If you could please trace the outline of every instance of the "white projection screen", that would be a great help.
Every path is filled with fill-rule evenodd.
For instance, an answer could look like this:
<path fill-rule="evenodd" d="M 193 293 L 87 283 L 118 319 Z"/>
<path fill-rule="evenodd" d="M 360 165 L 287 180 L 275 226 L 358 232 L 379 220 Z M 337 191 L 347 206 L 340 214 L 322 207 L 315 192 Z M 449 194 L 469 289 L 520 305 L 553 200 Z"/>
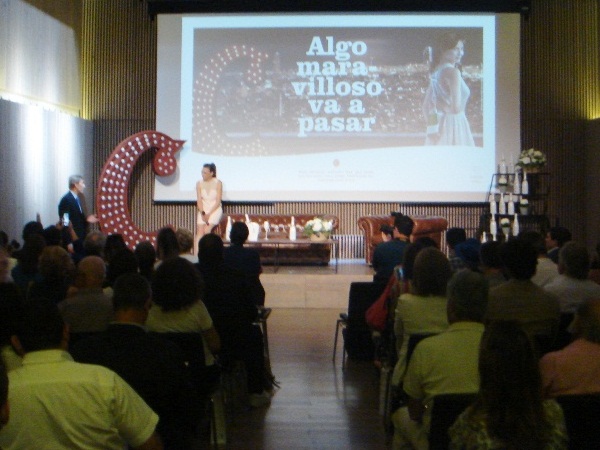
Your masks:
<path fill-rule="evenodd" d="M 204 163 L 215 163 L 223 186 L 223 200 L 234 202 L 314 201 L 370 202 L 483 202 L 499 160 L 504 158 L 509 167 L 520 151 L 520 14 L 249 14 L 158 15 L 157 130 L 187 142 L 178 157 L 178 169 L 175 175 L 155 179 L 154 201 L 195 201 L 195 186 Z M 427 119 L 423 108 L 431 79 L 425 57 L 442 34 L 454 32 L 464 41 L 461 75 L 470 92 L 464 111 L 473 142 L 434 145 L 427 142 Z"/>

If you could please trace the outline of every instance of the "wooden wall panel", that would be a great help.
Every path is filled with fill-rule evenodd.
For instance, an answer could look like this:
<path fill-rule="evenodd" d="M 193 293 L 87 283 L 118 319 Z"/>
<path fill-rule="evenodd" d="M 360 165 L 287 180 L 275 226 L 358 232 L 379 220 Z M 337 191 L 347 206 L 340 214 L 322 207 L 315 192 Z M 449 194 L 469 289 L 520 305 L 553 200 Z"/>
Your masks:
<path fill-rule="evenodd" d="M 549 207 L 553 222 L 558 221 L 572 230 L 576 239 L 584 239 L 583 214 L 584 181 L 583 172 L 585 142 L 584 133 L 586 121 L 600 115 L 598 68 L 598 0 L 581 0 L 570 2 L 562 0 L 533 0 L 530 16 L 522 21 L 522 71 L 521 94 L 523 148 L 536 147 L 546 152 L 549 160 L 548 169 L 553 179 Z M 154 127 L 156 47 L 156 23 L 147 16 L 145 2 L 138 0 L 84 0 L 82 58 L 84 89 L 84 117 L 96 121 L 95 165 L 98 173 L 105 159 L 115 145 L 130 134 Z M 469 229 L 471 236 L 477 227 L 484 204 L 417 204 L 375 203 L 285 203 L 225 204 L 225 211 L 289 213 L 333 213 L 341 218 L 340 234 L 358 234 L 356 217 L 369 214 L 386 214 L 393 210 L 400 210 L 409 214 L 440 215 L 448 218 L 450 226 L 461 226 Z M 155 204 L 152 200 L 153 180 L 149 156 L 138 163 L 131 193 L 131 206 L 136 222 L 146 229 L 155 229 L 167 223 L 191 228 L 194 224 L 194 204 Z"/>

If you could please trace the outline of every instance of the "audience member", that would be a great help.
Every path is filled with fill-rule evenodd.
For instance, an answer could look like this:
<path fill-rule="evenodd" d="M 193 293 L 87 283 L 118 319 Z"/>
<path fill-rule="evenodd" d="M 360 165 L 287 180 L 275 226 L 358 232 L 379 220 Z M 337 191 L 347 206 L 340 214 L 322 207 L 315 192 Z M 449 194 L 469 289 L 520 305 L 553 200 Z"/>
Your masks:
<path fill-rule="evenodd" d="M 25 298 L 17 285 L 13 283 L 0 283 L 0 349 L 1 359 L 5 368 L 9 371 L 21 366 L 22 357 L 16 353 L 11 343 L 11 336 L 15 334 L 17 322 Z"/>
<path fill-rule="evenodd" d="M 480 272 L 480 258 L 479 256 L 481 244 L 479 240 L 474 238 L 469 238 L 454 247 L 454 251 L 455 257 L 460 258 L 462 261 L 463 267 L 476 272 Z"/>
<path fill-rule="evenodd" d="M 514 320 L 518 322 L 532 339 L 540 335 L 554 337 L 558 329 L 560 314 L 558 299 L 532 282 L 530 278 L 534 275 L 537 262 L 537 252 L 531 243 L 517 238 L 504 243 L 499 250 L 505 273 L 510 278 L 507 282 L 490 290 L 490 295 L 486 317 L 487 321 L 506 320 Z"/>
<path fill-rule="evenodd" d="M 20 257 L 21 253 L 24 249 L 25 244 L 31 235 L 40 235 L 43 239 L 43 225 L 38 221 L 30 221 L 25 224 L 22 231 L 22 235 L 23 247 L 13 252 L 12 256 L 18 260 L 21 256 Z"/>
<path fill-rule="evenodd" d="M 204 380 L 197 380 L 200 395 L 204 398 L 207 392 L 218 376 L 218 372 L 213 354 L 219 352 L 221 345 L 220 338 L 205 304 L 201 299 L 202 281 L 197 271 L 189 261 L 179 257 L 175 257 L 164 261 L 157 269 L 152 283 L 153 303 L 149 311 L 146 325 L 150 331 L 161 333 L 198 333 L 198 339 L 202 339 L 205 358 L 206 371 Z"/>
<path fill-rule="evenodd" d="M 558 263 L 559 250 L 564 244 L 572 239 L 571 232 L 567 228 L 563 227 L 553 227 L 546 233 L 545 244 L 548 256 L 554 263 Z"/>
<path fill-rule="evenodd" d="M 97 230 L 91 230 L 86 236 L 83 243 L 83 247 L 85 256 L 98 256 L 104 258 L 104 251 L 107 240 L 107 236 L 101 231 Z"/>
<path fill-rule="evenodd" d="M 392 383 L 397 386 L 401 383 L 406 367 L 406 357 L 409 335 L 419 333 L 429 333 L 433 334 L 442 332 L 448 327 L 446 307 L 447 309 L 446 286 L 452 275 L 452 271 L 448 259 L 440 250 L 432 247 L 427 247 L 418 252 L 414 265 L 414 272 L 410 287 L 410 292 L 400 295 L 396 307 L 394 329 L 398 358 L 394 371 Z"/>
<path fill-rule="evenodd" d="M 43 229 L 42 237 L 43 236 L 47 246 L 63 246 L 63 242 L 61 229 L 60 229 L 55 225 L 51 225 Z"/>
<path fill-rule="evenodd" d="M 175 233 L 178 244 L 179 250 L 179 256 L 195 264 L 198 262 L 197 255 L 193 255 L 194 239 L 193 233 L 189 230 L 184 228 L 178 228 Z"/>
<path fill-rule="evenodd" d="M 106 236 L 104 247 L 104 252 L 103 257 L 108 267 L 114 254 L 120 250 L 126 249 L 127 246 L 123 237 L 121 234 L 113 234 Z"/>
<path fill-rule="evenodd" d="M 464 260 L 455 254 L 455 249 L 458 244 L 465 242 L 467 238 L 465 228 L 453 227 L 446 230 L 446 244 L 448 248 L 449 252 L 449 261 L 453 272 L 465 268 Z"/>
<path fill-rule="evenodd" d="M 8 381 L 7 370 L 2 361 L 0 361 L 0 431 L 4 425 L 8 423 L 9 418 L 10 414 L 10 410 L 8 402 L 8 388 L 9 384 Z"/>
<path fill-rule="evenodd" d="M 489 285 L 490 289 L 506 282 L 506 278 L 504 275 L 502 268 L 502 263 L 499 251 L 501 244 L 499 241 L 489 241 L 482 244 L 480 248 L 480 264 L 481 270 Z"/>
<path fill-rule="evenodd" d="M 389 280 L 395 267 L 402 264 L 404 250 L 408 244 L 414 227 L 414 222 L 410 217 L 397 213 L 394 216 L 394 238 L 389 241 L 380 243 L 374 250 L 372 262 L 372 266 L 375 271 L 374 277 L 374 281 L 385 285 Z"/>
<path fill-rule="evenodd" d="M 530 280 L 535 284 L 541 287 L 544 287 L 559 275 L 557 266 L 548 256 L 546 252 L 546 247 L 543 235 L 536 231 L 524 231 L 519 234 L 519 238 L 529 242 L 533 245 L 537 252 L 537 261 L 536 272 Z"/>
<path fill-rule="evenodd" d="M 26 303 L 13 343 L 16 349 L 24 355 L 22 367 L 9 372 L 9 390 L 10 420 L 0 432 L 0 446 L 4 449 L 25 449 L 58 448 L 70 449 L 95 448 L 122 450 L 127 444 L 134 449 L 150 450 L 163 448 L 155 429 L 159 419 L 135 391 L 115 373 L 101 366 L 76 363 L 66 351 L 69 333 L 54 302 L 39 298 Z"/>
<path fill-rule="evenodd" d="M 105 265 L 103 259 L 97 256 L 88 256 L 81 260 L 77 268 L 76 277 L 76 284 L 78 288 L 76 292 L 59 303 L 58 307 L 63 319 L 69 326 L 74 340 L 91 333 L 95 333 L 105 330 L 112 318 L 113 312 L 111 297 L 103 292 L 102 288 L 105 275 Z"/>
<path fill-rule="evenodd" d="M 156 266 L 166 259 L 177 257 L 180 255 L 179 245 L 175 231 L 169 227 L 165 227 L 160 229 L 157 236 L 156 246 L 158 262 L 157 262 Z"/>
<path fill-rule="evenodd" d="M 112 256 L 110 262 L 106 268 L 106 284 L 111 287 L 119 276 L 128 273 L 138 273 L 138 261 L 133 252 L 128 248 L 124 248 L 116 251 Z"/>
<path fill-rule="evenodd" d="M 29 235 L 22 248 L 17 256 L 17 263 L 10 273 L 14 281 L 25 294 L 28 290 L 30 283 L 41 279 L 38 270 L 38 266 L 39 258 L 46 245 L 44 240 L 41 234 L 34 233 Z"/>
<path fill-rule="evenodd" d="M 500 321 L 489 325 L 483 335 L 479 359 L 479 369 L 480 387 L 477 401 L 461 414 L 449 431 L 452 449 L 526 449 L 531 450 L 566 449 L 568 440 L 562 410 L 554 400 L 543 400 L 540 374 L 535 353 L 527 336 L 516 322 Z"/>
<path fill-rule="evenodd" d="M 198 253 L 199 259 L 198 267 L 205 283 L 204 301 L 221 339 L 222 345 L 220 356 L 226 364 L 232 361 L 243 361 L 246 369 L 250 405 L 256 407 L 270 405 L 270 394 L 265 390 L 271 388 L 265 376 L 265 362 L 262 331 L 255 323 L 258 316 L 258 311 L 250 294 L 245 275 L 225 265 L 223 258 L 223 242 L 219 236 L 213 233 L 204 235 L 200 240 Z"/>
<path fill-rule="evenodd" d="M 139 271 L 140 274 L 144 276 L 147 280 L 151 282 L 153 277 L 154 271 L 154 266 L 156 262 L 156 251 L 154 247 L 150 241 L 144 241 L 137 244 L 134 251 L 134 254 L 137 260 Z"/>
<path fill-rule="evenodd" d="M 540 365 L 545 395 L 549 397 L 564 395 L 595 394 L 600 393 L 600 299 L 590 299 L 581 304 L 576 314 L 573 328 L 577 339 L 561 350 L 545 354 L 540 361 Z"/>
<path fill-rule="evenodd" d="M 265 298 L 265 291 L 259 277 L 262 272 L 262 267 L 258 251 L 254 249 L 243 247 L 248 237 L 249 233 L 248 226 L 243 222 L 234 222 L 231 227 L 230 236 L 231 246 L 224 248 L 224 261 L 226 265 L 245 274 L 247 283 L 250 290 L 253 301 L 257 306 L 264 306 Z"/>
<path fill-rule="evenodd" d="M 468 270 L 460 270 L 449 280 L 447 294 L 447 316 L 449 327 L 438 335 L 423 340 L 416 347 L 409 363 L 402 387 L 408 396 L 408 407 L 401 408 L 393 414 L 394 430 L 394 449 L 414 448 L 421 449 L 428 449 L 429 415 L 431 403 L 436 395 L 455 393 L 475 393 L 479 390 L 478 360 L 480 343 L 484 330 L 483 321 L 488 299 L 488 283 L 482 275 Z"/>
<path fill-rule="evenodd" d="M 11 264 L 8 252 L 4 248 L 0 247 L 0 283 L 9 283 L 13 281 L 10 271 L 10 266 Z"/>
<path fill-rule="evenodd" d="M 64 248 L 55 245 L 45 247 L 40 255 L 39 262 L 39 274 L 40 278 L 36 281 L 32 282 L 26 294 L 27 298 L 44 297 L 53 301 L 57 304 L 66 298 L 69 286 L 73 279 L 75 266 L 68 252 Z"/>
<path fill-rule="evenodd" d="M 203 410 L 203 405 L 191 381 L 182 351 L 173 343 L 150 334 L 146 331 L 145 326 L 152 295 L 149 283 L 140 274 L 130 273 L 118 278 L 114 285 L 113 303 L 114 307 L 114 320 L 105 332 L 83 340 L 72 346 L 70 352 L 76 361 L 84 363 L 101 365 L 114 371 L 130 385 L 159 416 L 158 431 L 163 441 L 165 449 L 179 450 L 192 448 L 192 444 Z"/>
<path fill-rule="evenodd" d="M 590 268 L 590 256 L 586 247 L 573 241 L 570 241 L 563 245 L 559 251 L 558 272 L 561 274 L 543 288 L 557 297 L 559 301 L 561 313 L 575 313 L 579 305 L 588 299 L 600 298 L 600 286 L 587 278 Z"/>

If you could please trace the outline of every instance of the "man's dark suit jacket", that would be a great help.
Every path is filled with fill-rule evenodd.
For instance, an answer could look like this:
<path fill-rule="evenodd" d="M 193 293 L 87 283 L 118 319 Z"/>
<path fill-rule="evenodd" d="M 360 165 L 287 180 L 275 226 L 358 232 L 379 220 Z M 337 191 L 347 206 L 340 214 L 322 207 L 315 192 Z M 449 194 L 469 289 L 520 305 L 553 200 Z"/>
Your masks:
<path fill-rule="evenodd" d="M 62 219 L 64 213 L 68 213 L 73 228 L 78 237 L 83 241 L 87 233 L 87 222 L 85 214 L 79 207 L 76 200 L 70 190 L 61 199 L 58 206 L 58 213 L 60 218 Z"/>
<path fill-rule="evenodd" d="M 149 334 L 141 327 L 135 324 L 111 323 L 107 330 L 99 334 L 77 342 L 69 352 L 77 362 L 101 365 L 114 371 L 126 381 L 146 402 L 159 416 L 160 420 L 157 429 L 165 445 L 165 449 L 183 449 L 188 447 L 202 416 L 203 406 L 191 382 L 182 351 L 174 343 Z"/>
<path fill-rule="evenodd" d="M 264 306 L 265 300 L 265 291 L 260 280 L 259 276 L 262 272 L 262 267 L 259 254 L 255 249 L 247 248 L 241 245 L 232 244 L 224 249 L 224 260 L 226 265 L 242 272 L 246 275 L 247 282 L 251 292 L 252 299 L 257 306 Z"/>

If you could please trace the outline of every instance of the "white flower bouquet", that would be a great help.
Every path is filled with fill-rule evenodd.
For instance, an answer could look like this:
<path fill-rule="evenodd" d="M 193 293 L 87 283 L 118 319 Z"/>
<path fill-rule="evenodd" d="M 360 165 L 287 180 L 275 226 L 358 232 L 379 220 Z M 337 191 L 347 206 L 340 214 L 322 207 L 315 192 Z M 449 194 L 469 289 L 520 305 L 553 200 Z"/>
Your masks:
<path fill-rule="evenodd" d="M 314 219 L 307 221 L 304 227 L 304 234 L 309 237 L 313 236 L 322 236 L 328 238 L 331 234 L 333 226 L 333 222 L 325 220 L 319 217 L 315 217 Z"/>
<path fill-rule="evenodd" d="M 510 220 L 507 218 L 502 218 L 500 221 L 500 226 L 503 228 L 512 226 L 511 225 Z"/>
<path fill-rule="evenodd" d="M 519 159 L 516 165 L 520 167 L 524 170 L 530 170 L 532 169 L 537 170 L 545 166 L 547 161 L 545 155 L 542 151 L 532 148 L 524 150 L 520 153 Z"/>
<path fill-rule="evenodd" d="M 521 198 L 519 204 L 523 207 L 528 207 L 529 205 L 528 199 L 526 198 Z"/>

